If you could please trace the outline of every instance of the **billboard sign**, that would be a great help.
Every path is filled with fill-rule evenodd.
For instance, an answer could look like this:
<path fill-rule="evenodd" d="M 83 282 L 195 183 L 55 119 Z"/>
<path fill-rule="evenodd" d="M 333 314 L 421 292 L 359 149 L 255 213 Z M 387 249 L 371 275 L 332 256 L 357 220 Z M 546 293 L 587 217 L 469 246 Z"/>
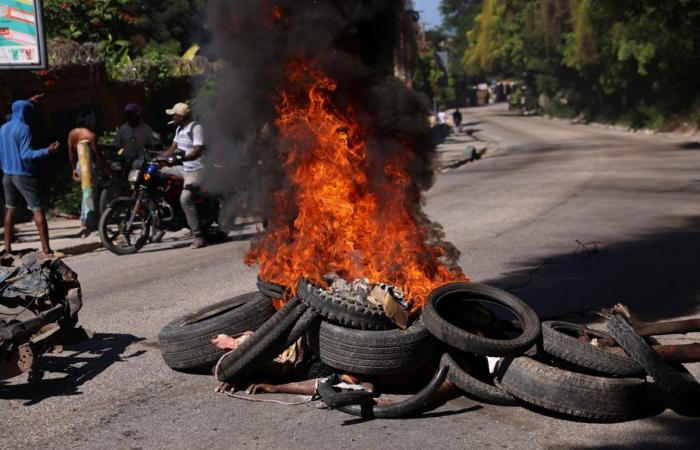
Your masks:
<path fill-rule="evenodd" d="M 46 69 L 47 61 L 43 19 L 42 0 L 0 0 L 0 69 Z"/>

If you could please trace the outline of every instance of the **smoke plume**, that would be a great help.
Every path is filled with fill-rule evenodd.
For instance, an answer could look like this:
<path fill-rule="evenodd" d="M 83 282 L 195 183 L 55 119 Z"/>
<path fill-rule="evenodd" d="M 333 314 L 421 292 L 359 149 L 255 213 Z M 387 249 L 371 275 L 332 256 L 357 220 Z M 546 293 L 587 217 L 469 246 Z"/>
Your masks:
<path fill-rule="evenodd" d="M 435 150 L 428 121 L 428 111 L 424 102 L 401 81 L 394 77 L 394 48 L 397 38 L 398 14 L 404 2 L 395 0 L 364 0 L 352 1 L 330 0 L 209 0 L 208 5 L 208 25 L 213 39 L 208 53 L 224 63 L 217 76 L 216 90 L 208 116 L 202 121 L 206 128 L 208 162 L 204 188 L 219 193 L 227 199 L 229 210 L 238 215 L 254 214 L 266 217 L 282 213 L 291 228 L 296 217 L 293 206 L 286 211 L 274 210 L 274 193 L 285 193 L 293 204 L 293 192 L 282 162 L 290 144 L 279 137 L 275 124 L 280 96 L 279 87 L 289 63 L 297 60 L 312 61 L 313 65 L 338 83 L 333 96 L 334 106 L 339 110 L 351 107 L 362 128 L 366 131 L 369 162 L 366 167 L 369 184 L 379 186 L 386 179 L 385 166 L 400 153 L 413 151 L 407 170 L 410 178 L 408 189 L 412 201 L 410 212 L 417 223 L 429 229 L 425 240 L 444 249 L 443 263 L 457 271 L 458 252 L 451 244 L 444 242 L 440 226 L 430 222 L 421 209 L 422 193 L 431 187 L 433 181 Z M 382 202 L 391 203 L 393 198 L 382 198 L 382 192 L 377 192 Z"/>

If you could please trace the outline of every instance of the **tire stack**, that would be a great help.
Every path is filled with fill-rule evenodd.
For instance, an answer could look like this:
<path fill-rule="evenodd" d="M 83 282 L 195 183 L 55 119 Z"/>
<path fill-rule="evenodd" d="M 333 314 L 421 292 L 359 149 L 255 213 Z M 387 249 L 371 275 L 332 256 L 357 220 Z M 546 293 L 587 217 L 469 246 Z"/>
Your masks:
<path fill-rule="evenodd" d="M 554 321 L 541 323 L 534 311 L 518 298 L 497 288 L 475 283 L 451 283 L 434 290 L 422 312 L 406 330 L 401 330 L 388 319 L 382 308 L 372 303 L 323 290 L 303 280 L 297 285 L 297 296 L 278 311 L 273 308 L 273 299 L 285 297 L 286 288 L 258 280 L 259 292 L 238 296 L 176 319 L 161 330 L 159 338 L 165 362 L 173 369 L 195 371 L 214 369 L 217 379 L 222 382 L 251 377 L 304 334 L 316 359 L 336 373 L 351 373 L 360 377 L 400 376 L 427 367 L 434 367 L 435 375 L 426 387 L 406 401 L 379 407 L 371 396 L 355 392 L 340 392 L 327 382 L 319 383 L 319 393 L 327 406 L 358 416 L 374 418 L 398 418 L 416 415 L 434 406 L 436 393 L 446 379 L 472 399 L 486 403 L 505 406 L 519 405 L 559 415 L 593 421 L 622 421 L 636 418 L 648 413 L 653 386 L 667 394 L 670 404 L 680 404 L 688 396 L 697 395 L 698 385 L 687 373 L 665 363 L 620 315 L 612 317 L 608 324 L 610 335 L 578 325 Z M 209 342 L 217 334 L 236 335 L 248 331 L 256 332 L 233 351 L 224 354 Z M 609 339 L 611 335 L 628 354 L 615 353 L 595 345 L 596 340 Z M 500 358 L 495 370 L 489 371 L 487 358 Z M 647 382 L 647 374 L 654 378 L 653 385 Z"/>

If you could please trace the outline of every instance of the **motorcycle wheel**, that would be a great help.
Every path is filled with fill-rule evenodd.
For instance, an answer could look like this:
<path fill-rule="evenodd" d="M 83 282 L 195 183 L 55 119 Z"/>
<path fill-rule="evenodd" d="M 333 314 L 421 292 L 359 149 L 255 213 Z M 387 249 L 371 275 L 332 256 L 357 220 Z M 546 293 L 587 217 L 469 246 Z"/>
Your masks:
<path fill-rule="evenodd" d="M 166 231 L 161 227 L 161 223 L 160 219 L 161 215 L 160 208 L 156 208 L 153 214 L 151 224 L 149 239 L 149 243 L 161 243 Z"/>
<path fill-rule="evenodd" d="M 151 233 L 150 242 L 153 243 L 158 243 L 162 242 L 162 240 L 166 232 L 167 231 L 157 229 L 153 229 Z"/>
<path fill-rule="evenodd" d="M 111 200 L 111 196 L 110 193 L 111 187 L 108 187 L 101 190 L 99 201 L 99 208 L 100 214 L 103 214 L 106 210 Z"/>
<path fill-rule="evenodd" d="M 101 240 L 105 248 L 117 255 L 125 255 L 137 253 L 146 243 L 150 236 L 150 225 L 148 219 L 148 212 L 146 208 L 142 208 L 136 217 L 134 217 L 131 228 L 127 230 L 126 227 L 132 215 L 134 204 L 133 198 L 122 198 L 116 200 L 110 204 L 102 214 L 99 225 L 99 231 Z"/>

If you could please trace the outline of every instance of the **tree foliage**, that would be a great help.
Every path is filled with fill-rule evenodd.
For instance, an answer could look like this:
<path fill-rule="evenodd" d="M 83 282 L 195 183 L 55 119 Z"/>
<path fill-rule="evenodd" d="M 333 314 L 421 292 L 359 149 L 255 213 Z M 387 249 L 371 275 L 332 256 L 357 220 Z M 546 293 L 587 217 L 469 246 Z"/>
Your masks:
<path fill-rule="evenodd" d="M 190 72 L 191 61 L 185 61 L 179 56 L 195 42 L 203 37 L 203 21 L 200 16 L 204 10 L 205 0 L 172 0 L 165 2 L 158 0 L 45 0 L 44 5 L 49 43 L 49 55 L 62 60 L 52 62 L 56 65 L 91 62 L 97 60 L 104 60 L 111 77 L 124 81 L 155 81 L 175 75 Z"/>
<path fill-rule="evenodd" d="M 680 114 L 700 116 L 700 77 L 696 76 L 700 69 L 700 3 L 695 0 L 677 0 L 666 2 L 651 0 L 482 0 L 480 10 L 467 34 L 468 44 L 463 57 L 464 67 L 472 74 L 495 75 L 521 78 L 533 91 L 552 97 L 551 108 L 565 110 L 572 114 L 582 112 L 592 118 L 612 120 L 619 119 L 632 126 L 657 126 L 672 125 L 675 117 Z"/>

